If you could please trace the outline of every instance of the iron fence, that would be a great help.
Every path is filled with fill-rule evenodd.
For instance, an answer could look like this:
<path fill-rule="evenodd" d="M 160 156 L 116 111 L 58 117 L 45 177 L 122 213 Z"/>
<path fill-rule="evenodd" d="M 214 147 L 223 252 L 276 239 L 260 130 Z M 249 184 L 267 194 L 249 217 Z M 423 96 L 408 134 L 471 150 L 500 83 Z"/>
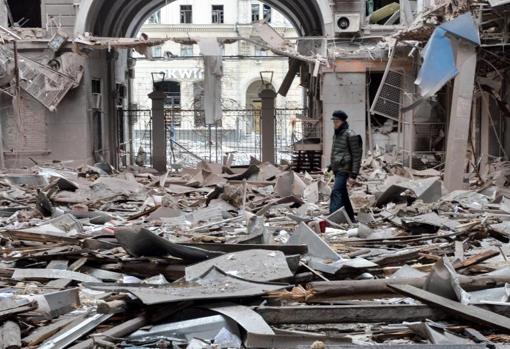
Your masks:
<path fill-rule="evenodd" d="M 259 109 L 235 109 L 223 110 L 222 119 L 215 124 L 205 125 L 204 111 L 199 109 L 187 110 L 172 108 L 167 108 L 165 112 L 166 123 L 168 164 L 173 165 L 192 165 L 202 160 L 220 163 L 227 154 L 234 154 L 234 165 L 247 165 L 252 157 L 261 159 L 261 114 Z M 275 153 L 277 162 L 292 159 L 292 144 L 308 135 L 306 124 L 302 122 L 301 117 L 305 114 L 305 109 L 275 109 Z M 152 133 L 151 110 L 139 110 L 137 111 L 126 111 L 126 116 L 130 119 L 132 159 L 141 154 L 145 154 L 145 165 L 151 165 Z"/>
<path fill-rule="evenodd" d="M 120 119 L 118 124 L 126 125 L 127 130 L 118 130 L 128 135 L 125 140 L 123 137 L 118 138 L 124 140 L 120 145 L 122 151 L 131 161 L 140 165 L 152 165 L 152 115 L 151 110 L 122 110 L 119 114 Z"/>

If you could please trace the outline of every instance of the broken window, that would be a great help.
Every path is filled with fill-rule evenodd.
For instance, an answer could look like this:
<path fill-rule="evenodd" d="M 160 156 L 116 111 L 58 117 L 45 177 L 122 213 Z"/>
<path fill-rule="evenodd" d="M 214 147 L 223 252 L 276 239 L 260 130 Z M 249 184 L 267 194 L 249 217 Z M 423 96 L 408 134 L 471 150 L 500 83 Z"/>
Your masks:
<path fill-rule="evenodd" d="M 212 23 L 214 23 L 219 24 L 224 23 L 224 6 L 222 5 L 212 5 Z"/>
<path fill-rule="evenodd" d="M 251 4 L 251 21 L 254 22 L 258 22 L 260 19 L 260 8 L 259 4 Z"/>
<path fill-rule="evenodd" d="M 193 45 L 189 44 L 181 44 L 180 48 L 181 48 L 180 52 L 180 56 L 185 57 L 189 57 L 193 56 Z"/>
<path fill-rule="evenodd" d="M 32 28 L 41 27 L 41 0 L 7 0 L 7 4 L 9 8 L 10 12 L 10 16 L 9 21 L 11 26 L 30 27 Z"/>
<path fill-rule="evenodd" d="M 270 23 L 271 23 L 271 7 L 269 6 L 264 4 L 263 7 L 263 18 L 265 22 Z"/>
<path fill-rule="evenodd" d="M 191 24 L 192 22 L 192 5 L 180 5 L 180 23 L 185 24 Z"/>
<path fill-rule="evenodd" d="M 158 10 L 150 16 L 147 22 L 149 24 L 161 24 L 161 12 L 162 11 Z"/>

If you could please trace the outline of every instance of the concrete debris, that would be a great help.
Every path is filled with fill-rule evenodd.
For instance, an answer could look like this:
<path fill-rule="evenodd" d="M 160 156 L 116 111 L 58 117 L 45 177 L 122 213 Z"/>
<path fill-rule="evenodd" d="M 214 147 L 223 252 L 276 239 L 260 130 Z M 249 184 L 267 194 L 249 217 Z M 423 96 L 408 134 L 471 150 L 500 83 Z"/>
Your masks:
<path fill-rule="evenodd" d="M 482 191 L 458 191 L 441 195 L 441 178 L 435 170 L 419 171 L 381 166 L 376 157 L 365 163 L 351 192 L 359 223 L 350 221 L 342 210 L 329 214 L 326 194 L 331 185 L 323 173 L 301 173 L 289 171 L 288 167 L 253 161 L 248 168 L 236 168 L 201 162 L 195 167 L 159 174 L 139 168 L 118 173 L 103 165 L 76 169 L 56 165 L 11 172 L 0 176 L 1 205 L 0 260 L 0 328 L 15 326 L 12 341 L 45 348 L 69 347 L 80 348 L 128 346 L 229 347 L 264 347 L 287 348 L 303 344 L 314 347 L 355 344 L 360 330 L 371 329 L 364 342 L 388 346 L 394 341 L 407 344 L 470 345 L 502 335 L 507 328 L 510 275 L 507 264 L 509 251 L 508 205 L 505 186 L 485 186 Z M 436 306 L 454 315 L 448 318 Z M 329 331 L 319 330 L 327 322 Z"/>

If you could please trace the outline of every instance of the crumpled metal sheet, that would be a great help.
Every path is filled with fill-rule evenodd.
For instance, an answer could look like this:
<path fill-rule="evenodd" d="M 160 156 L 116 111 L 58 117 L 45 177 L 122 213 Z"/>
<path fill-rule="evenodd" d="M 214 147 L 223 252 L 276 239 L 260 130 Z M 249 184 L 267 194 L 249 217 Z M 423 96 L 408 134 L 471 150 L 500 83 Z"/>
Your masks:
<path fill-rule="evenodd" d="M 210 305 L 206 307 L 211 310 L 219 313 L 235 321 L 249 333 L 253 334 L 268 335 L 273 335 L 275 334 L 271 327 L 266 323 L 262 316 L 250 308 L 245 306 L 234 304 L 219 304 L 215 305 Z"/>
<path fill-rule="evenodd" d="M 433 344 L 475 344 L 470 339 L 461 337 L 449 332 L 445 327 L 447 327 L 430 321 L 426 321 L 428 322 L 405 323 L 406 326 L 421 337 L 429 340 Z"/>
<path fill-rule="evenodd" d="M 473 191 L 465 190 L 456 190 L 442 197 L 441 201 L 457 202 L 463 207 L 473 209 L 481 210 L 485 208 L 490 202 L 490 198 L 488 196 Z"/>
<path fill-rule="evenodd" d="M 434 31 L 426 45 L 423 52 L 423 63 L 418 74 L 415 84 L 420 87 L 420 93 L 422 97 L 431 96 L 435 93 L 450 80 L 459 73 L 455 64 L 454 53 L 450 40 L 447 36 L 447 31 L 439 27 L 434 30 Z"/>
<path fill-rule="evenodd" d="M 308 246 L 308 252 L 306 256 L 306 259 L 309 266 L 324 273 L 334 274 L 344 267 L 348 267 L 352 268 L 361 269 L 378 266 L 377 265 L 363 258 L 344 259 L 339 255 L 309 227 L 309 226 L 302 222 L 298 226 L 287 242 L 287 244 L 304 244 Z"/>
<path fill-rule="evenodd" d="M 46 177 L 39 175 L 15 175 L 11 175 L 1 176 L 1 178 L 11 185 L 24 186 L 32 188 L 41 188 L 47 186 L 49 183 Z"/>
<path fill-rule="evenodd" d="M 109 319 L 114 314 L 94 314 L 84 320 L 78 325 L 68 329 L 67 327 L 46 341 L 41 344 L 38 348 L 41 349 L 51 349 L 64 348 L 68 346 L 81 337 L 94 329 L 102 323 Z"/>
<path fill-rule="evenodd" d="M 231 253 L 211 259 L 189 266 L 185 268 L 185 277 L 187 281 L 195 279 L 202 275 L 213 266 L 218 268 L 230 275 L 240 277 L 244 279 L 260 282 L 282 280 L 293 276 L 288 266 L 284 253 L 280 251 L 271 251 L 259 249 L 249 250 Z"/>
<path fill-rule="evenodd" d="M 298 197 L 302 197 L 305 189 L 306 185 L 300 177 L 293 171 L 288 171 L 283 174 L 277 177 L 276 183 L 274 189 L 275 193 L 280 197 L 285 197 L 289 196 L 294 195 Z"/>
<path fill-rule="evenodd" d="M 177 244 L 163 238 L 144 228 L 129 228 L 116 229 L 115 236 L 122 247 L 131 255 L 136 257 L 143 256 L 167 256 L 169 255 L 191 261 L 199 261 L 222 255 L 223 252 L 209 251 L 194 247 Z"/>
<path fill-rule="evenodd" d="M 441 89 L 447 82 L 457 75 L 458 71 L 456 65 L 454 55 L 454 50 L 448 34 L 454 35 L 467 41 L 476 46 L 480 46 L 479 30 L 471 14 L 468 12 L 448 22 L 442 24 L 436 28 L 426 45 L 423 52 L 423 63 L 418 74 L 415 84 L 420 87 L 420 93 L 422 97 L 426 97 L 431 96 Z"/>
<path fill-rule="evenodd" d="M 417 199 L 421 199 L 423 202 L 428 203 L 437 201 L 441 196 L 441 183 L 438 177 L 411 180 L 401 177 L 389 177 L 387 187 L 377 199 L 376 206 L 381 207 L 387 203 L 397 201 L 400 199 L 400 195 L 407 190 L 413 191 Z M 393 181 L 393 184 L 389 181 Z"/>
<path fill-rule="evenodd" d="M 444 216 L 441 216 L 434 212 L 431 212 L 412 217 L 403 217 L 402 220 L 404 227 L 412 231 L 413 231 L 413 228 L 417 228 L 421 225 L 423 225 L 438 228 L 435 230 L 442 228 L 446 228 L 453 231 L 461 224 L 458 221 L 450 219 Z"/>
<path fill-rule="evenodd" d="M 51 111 L 54 111 L 61 101 L 70 90 L 79 84 L 71 77 L 54 70 L 47 66 L 23 56 L 18 55 L 18 65 L 20 73 L 20 87 Z M 6 57 L 11 59 L 15 56 L 13 52 L 5 46 L 0 46 L 0 57 Z"/>
<path fill-rule="evenodd" d="M 126 284 L 86 284 L 85 287 L 95 290 L 114 292 L 127 292 L 131 293 L 147 305 L 175 302 L 197 300 L 211 300 L 248 297 L 261 295 L 267 292 L 279 290 L 289 286 L 285 284 L 267 283 L 260 283 L 254 282 L 226 274 L 216 267 L 213 267 L 199 278 L 189 282 L 177 283 L 161 286 L 154 286 Z"/>
<path fill-rule="evenodd" d="M 184 341 L 188 341 L 194 338 L 210 341 L 217 335 L 222 328 L 226 328 L 232 333 L 238 334 L 237 326 L 235 322 L 220 315 L 213 315 L 194 319 L 156 325 L 146 329 L 141 329 L 136 331 L 129 336 L 129 340 L 143 339 L 144 340 L 153 340 L 161 337 L 170 338 L 175 338 Z"/>
<path fill-rule="evenodd" d="M 480 39 L 478 26 L 470 12 L 467 12 L 463 14 L 458 16 L 454 19 L 450 21 L 443 23 L 439 27 L 448 32 L 458 37 L 468 41 L 477 46 L 481 44 Z"/>
<path fill-rule="evenodd" d="M 443 259 L 439 260 L 434 266 L 426 281 L 425 280 L 424 290 L 425 290 L 443 297 L 461 302 L 463 304 L 470 304 L 470 297 L 468 293 L 462 289 L 454 268 L 449 261 L 447 257 L 443 257 Z"/>
<path fill-rule="evenodd" d="M 69 214 L 64 214 L 53 219 L 47 221 L 43 224 L 36 226 L 23 229 L 16 230 L 13 232 L 19 232 L 25 234 L 46 236 L 50 236 L 66 238 L 74 238 L 78 236 L 83 233 L 83 226 L 73 215 Z M 9 235 L 9 232 L 6 233 Z"/>
<path fill-rule="evenodd" d="M 494 302 L 499 303 L 503 302 L 507 303 L 510 298 L 510 285 L 506 283 L 504 287 L 500 287 L 492 288 L 469 292 L 470 299 L 471 303 L 489 303 Z"/>

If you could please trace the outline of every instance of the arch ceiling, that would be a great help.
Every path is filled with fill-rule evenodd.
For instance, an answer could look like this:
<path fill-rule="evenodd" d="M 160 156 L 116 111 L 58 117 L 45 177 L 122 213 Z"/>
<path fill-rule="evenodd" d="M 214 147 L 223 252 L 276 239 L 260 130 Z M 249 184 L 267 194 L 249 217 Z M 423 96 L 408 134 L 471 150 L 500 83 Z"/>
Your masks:
<path fill-rule="evenodd" d="M 90 32 L 97 36 L 112 37 L 134 37 L 148 16 L 168 3 L 168 0 L 82 0 L 75 30 L 75 33 Z M 264 2 L 278 10 L 290 20 L 302 36 L 324 35 L 326 30 L 324 29 L 331 20 L 331 13 L 327 0 L 264 0 Z"/>

